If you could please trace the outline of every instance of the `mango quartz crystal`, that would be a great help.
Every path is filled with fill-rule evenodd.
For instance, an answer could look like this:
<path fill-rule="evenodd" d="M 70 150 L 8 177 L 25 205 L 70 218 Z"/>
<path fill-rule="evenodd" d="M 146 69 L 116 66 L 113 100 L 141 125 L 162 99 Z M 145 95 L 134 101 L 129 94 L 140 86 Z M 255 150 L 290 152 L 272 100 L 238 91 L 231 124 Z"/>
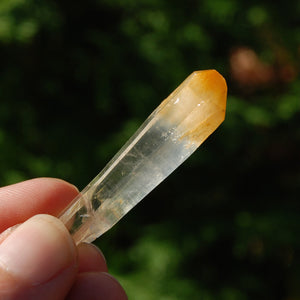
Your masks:
<path fill-rule="evenodd" d="M 207 70 L 193 72 L 173 93 L 160 104 L 102 171 L 72 202 L 62 213 L 60 218 L 69 230 L 77 244 L 81 242 L 91 242 L 108 230 L 193 153 L 212 132 L 223 122 L 225 115 L 227 92 L 227 87 L 224 79 L 216 70 Z"/>

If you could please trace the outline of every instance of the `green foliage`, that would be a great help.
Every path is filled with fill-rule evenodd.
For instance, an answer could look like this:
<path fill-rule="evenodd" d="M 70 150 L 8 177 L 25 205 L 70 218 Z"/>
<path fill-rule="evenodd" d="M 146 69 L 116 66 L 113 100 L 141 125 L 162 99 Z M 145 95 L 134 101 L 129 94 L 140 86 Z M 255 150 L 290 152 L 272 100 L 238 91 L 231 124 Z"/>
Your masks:
<path fill-rule="evenodd" d="M 300 299 L 299 236 L 300 228 L 299 215 L 300 169 L 299 165 L 300 141 L 300 103 L 299 56 L 300 34 L 298 1 L 283 1 L 189 0 L 185 1 L 149 0 L 89 0 L 84 2 L 39 0 L 1 0 L 0 5 L 0 53 L 1 57 L 0 80 L 0 163 L 1 167 L 0 184 L 4 185 L 39 176 L 61 177 L 83 188 L 101 169 L 154 108 L 193 70 L 215 68 L 227 78 L 229 91 L 226 121 L 189 160 L 110 231 L 97 241 L 106 255 L 111 271 L 120 278 L 131 299 L 147 300 L 160 299 L 283 300 Z"/>

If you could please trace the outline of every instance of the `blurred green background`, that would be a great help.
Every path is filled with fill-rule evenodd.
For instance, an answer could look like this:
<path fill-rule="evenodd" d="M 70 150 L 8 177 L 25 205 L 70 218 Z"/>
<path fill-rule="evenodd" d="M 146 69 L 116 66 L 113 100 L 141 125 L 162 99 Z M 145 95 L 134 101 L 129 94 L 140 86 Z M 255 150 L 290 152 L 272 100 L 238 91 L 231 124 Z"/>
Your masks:
<path fill-rule="evenodd" d="M 56 0 L 0 0 L 0 182 L 1 186 L 38 176 L 60 177 L 75 184 L 81 189 L 95 176 L 159 103 L 194 70 L 215 68 L 227 79 L 229 90 L 226 121 L 187 162 L 137 206 L 111 230 L 96 241 L 105 254 L 111 271 L 122 283 L 130 299 L 149 300 L 201 299 L 240 300 L 300 300 L 300 204 L 300 82 L 299 78 L 300 34 L 300 2 L 295 0 L 288 1 L 188 0 L 90 0 L 84 1 Z"/>

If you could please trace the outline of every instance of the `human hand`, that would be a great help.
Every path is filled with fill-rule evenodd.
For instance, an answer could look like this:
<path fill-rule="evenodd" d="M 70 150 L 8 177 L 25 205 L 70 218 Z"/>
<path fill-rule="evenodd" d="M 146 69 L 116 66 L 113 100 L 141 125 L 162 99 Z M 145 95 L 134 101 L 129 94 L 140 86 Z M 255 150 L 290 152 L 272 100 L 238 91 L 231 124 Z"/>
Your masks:
<path fill-rule="evenodd" d="M 60 220 L 54 217 L 79 193 L 75 187 L 61 180 L 46 178 L 39 178 L 0 188 L 0 238 L 0 299 L 19 300 L 29 299 L 58 300 L 62 299 L 73 300 L 81 299 L 118 300 L 128 299 L 125 292 L 117 281 L 107 273 L 107 266 L 103 255 L 96 247 L 90 244 L 81 244 L 76 247 L 69 233 Z M 22 223 L 21 225 L 13 226 Z"/>

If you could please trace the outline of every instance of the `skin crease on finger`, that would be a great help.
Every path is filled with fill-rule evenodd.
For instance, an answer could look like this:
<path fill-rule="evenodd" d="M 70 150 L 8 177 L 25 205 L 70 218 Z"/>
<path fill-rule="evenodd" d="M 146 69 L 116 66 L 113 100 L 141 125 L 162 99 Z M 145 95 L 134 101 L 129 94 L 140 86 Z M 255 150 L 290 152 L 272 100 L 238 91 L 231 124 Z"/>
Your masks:
<path fill-rule="evenodd" d="M 55 277 L 48 282 L 44 283 L 41 285 L 33 286 L 26 282 L 20 282 L 19 279 L 14 278 L 7 274 L 3 276 L 3 269 L 0 273 L 1 280 L 0 281 L 0 299 L 3 300 L 64 300 L 69 292 L 70 289 L 74 283 L 76 276 L 76 267 L 71 266 Z"/>

